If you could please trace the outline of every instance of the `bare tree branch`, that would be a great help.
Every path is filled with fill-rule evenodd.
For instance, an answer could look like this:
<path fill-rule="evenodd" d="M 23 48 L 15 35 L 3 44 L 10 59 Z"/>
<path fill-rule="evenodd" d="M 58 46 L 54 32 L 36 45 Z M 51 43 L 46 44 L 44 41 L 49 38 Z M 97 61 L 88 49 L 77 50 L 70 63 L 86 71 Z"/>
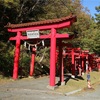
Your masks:
<path fill-rule="evenodd" d="M 39 0 L 37 0 L 35 4 L 34 4 L 32 8 L 30 8 L 28 13 L 30 13 L 36 6 L 39 2 Z"/>
<path fill-rule="evenodd" d="M 16 17 L 16 21 L 19 21 L 17 20 L 21 17 L 23 9 L 23 8 L 25 4 L 28 0 L 24 0 L 21 6 L 20 11 L 18 17 Z M 21 20 L 20 22 L 22 22 Z"/>

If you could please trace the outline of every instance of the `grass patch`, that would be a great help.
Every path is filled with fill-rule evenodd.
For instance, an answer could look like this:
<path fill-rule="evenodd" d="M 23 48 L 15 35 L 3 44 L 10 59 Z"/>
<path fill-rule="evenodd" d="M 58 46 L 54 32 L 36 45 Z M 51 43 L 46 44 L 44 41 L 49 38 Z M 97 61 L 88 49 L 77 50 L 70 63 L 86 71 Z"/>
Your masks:
<path fill-rule="evenodd" d="M 83 80 L 76 78 L 77 80 L 70 78 L 72 79 L 68 79 L 70 80 L 65 84 L 67 85 L 62 86 L 58 86 L 60 87 L 55 90 L 55 91 L 59 92 L 64 93 L 70 92 L 75 90 L 82 89 L 86 87 L 87 87 L 87 76 L 85 73 L 83 77 L 82 75 Z M 100 72 L 98 72 L 94 71 L 90 73 L 90 77 L 91 83 L 92 86 L 97 83 L 100 82 Z"/>
<path fill-rule="evenodd" d="M 11 81 L 10 79 L 12 78 L 8 77 L 4 77 L 3 75 L 0 75 L 0 84 L 2 84 L 7 83 Z"/>

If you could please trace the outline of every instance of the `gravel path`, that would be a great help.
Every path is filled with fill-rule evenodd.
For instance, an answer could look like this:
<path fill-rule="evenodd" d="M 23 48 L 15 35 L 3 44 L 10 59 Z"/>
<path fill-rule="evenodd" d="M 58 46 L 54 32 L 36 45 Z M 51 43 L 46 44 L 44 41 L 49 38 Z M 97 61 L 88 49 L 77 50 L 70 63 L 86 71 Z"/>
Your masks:
<path fill-rule="evenodd" d="M 98 84 L 98 86 L 94 89 L 96 90 L 85 90 L 84 92 L 75 94 L 73 95 L 69 95 L 67 96 L 61 93 L 54 92 L 53 90 L 52 90 L 47 89 L 46 85 L 47 86 L 49 82 L 49 78 L 47 77 L 41 77 L 43 78 L 35 79 L 26 79 L 20 80 L 9 82 L 5 84 L 0 84 L 0 100 L 100 100 L 100 84 Z"/>

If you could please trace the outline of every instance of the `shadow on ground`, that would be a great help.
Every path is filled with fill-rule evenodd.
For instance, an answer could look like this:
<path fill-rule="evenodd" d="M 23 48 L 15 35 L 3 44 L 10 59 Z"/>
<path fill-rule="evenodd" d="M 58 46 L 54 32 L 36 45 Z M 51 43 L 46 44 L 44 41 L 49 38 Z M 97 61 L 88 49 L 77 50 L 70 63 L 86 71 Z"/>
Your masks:
<path fill-rule="evenodd" d="M 69 80 L 75 80 L 76 81 L 83 80 L 85 79 L 81 76 L 75 76 L 75 78 L 72 77 L 72 75 L 64 75 L 65 79 L 64 78 L 65 86 Z M 60 86 L 61 84 L 61 82 L 59 80 L 58 83 L 55 85 Z"/>

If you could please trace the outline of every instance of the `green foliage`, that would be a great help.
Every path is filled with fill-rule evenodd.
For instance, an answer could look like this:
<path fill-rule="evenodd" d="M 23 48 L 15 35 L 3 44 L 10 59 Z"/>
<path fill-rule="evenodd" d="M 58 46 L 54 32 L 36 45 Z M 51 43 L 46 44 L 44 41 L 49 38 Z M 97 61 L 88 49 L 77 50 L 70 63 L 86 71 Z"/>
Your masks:
<path fill-rule="evenodd" d="M 26 22 L 43 20 L 57 18 L 64 17 L 69 15 L 72 13 L 76 15 L 77 17 L 77 22 L 73 24 L 70 28 L 66 29 L 65 27 L 63 30 L 57 30 L 60 34 L 65 33 L 74 34 L 75 30 L 78 33 L 77 38 L 76 38 L 71 41 L 66 41 L 64 42 L 69 42 L 73 44 L 73 47 L 80 47 L 83 49 L 91 51 L 89 52 L 94 52 L 99 55 L 100 55 L 100 14 L 96 14 L 96 20 L 90 17 L 89 11 L 88 9 L 83 7 L 81 3 L 81 0 L 0 0 L 0 53 L 0 72 L 7 76 L 8 74 L 8 76 L 12 75 L 13 63 L 13 59 L 14 49 L 15 42 L 11 42 L 9 45 L 7 42 L 10 36 L 15 36 L 14 32 L 13 34 L 7 32 L 7 29 L 4 28 L 5 25 L 10 22 L 11 23 L 22 23 Z M 45 66 L 49 67 L 50 52 L 50 48 L 46 47 L 47 48 L 38 47 L 38 48 L 35 61 L 36 65 L 35 65 L 38 70 L 41 69 L 42 71 L 41 65 L 45 65 Z M 29 74 L 30 56 L 31 53 L 27 53 L 26 50 L 27 52 L 26 48 L 22 48 L 22 45 L 21 47 L 20 62 L 19 67 L 20 73 L 19 71 L 20 76 L 22 74 L 26 76 Z M 99 13 L 100 11 L 100 6 L 96 7 L 96 9 Z M 51 33 L 48 31 L 44 32 L 44 31 L 41 33 L 46 34 Z M 41 63 L 38 61 L 40 61 L 43 56 L 43 59 Z"/>
<path fill-rule="evenodd" d="M 99 14 L 95 14 L 96 18 L 95 18 L 97 22 L 98 27 L 100 30 L 100 6 L 97 6 L 96 9 L 98 13 Z"/>
<path fill-rule="evenodd" d="M 96 14 L 95 13 L 96 17 L 97 22 L 99 22 L 100 24 L 100 13 L 99 13 L 100 11 L 100 6 L 99 6 L 97 7 L 96 8 L 96 9 L 99 14 Z"/>
<path fill-rule="evenodd" d="M 94 52 L 100 56 L 100 6 L 97 6 L 96 9 L 98 13 L 99 14 L 95 14 L 96 18 L 95 17 L 97 26 L 96 29 L 97 29 L 95 39 L 94 38 L 95 43 L 94 48 L 93 47 Z"/>
<path fill-rule="evenodd" d="M 97 33 L 94 39 L 95 43 L 94 41 L 95 44 L 93 48 L 93 51 L 100 56 L 100 30 L 96 30 L 98 31 L 95 33 Z"/>
<path fill-rule="evenodd" d="M 0 42 L 0 53 L 1 51 L 0 56 L 0 73 L 4 76 L 12 76 L 12 75 L 13 69 L 12 71 L 13 67 L 13 52 L 12 54 L 13 50 L 13 46 L 10 45 L 12 44 L 6 44 L 2 42 Z"/>

